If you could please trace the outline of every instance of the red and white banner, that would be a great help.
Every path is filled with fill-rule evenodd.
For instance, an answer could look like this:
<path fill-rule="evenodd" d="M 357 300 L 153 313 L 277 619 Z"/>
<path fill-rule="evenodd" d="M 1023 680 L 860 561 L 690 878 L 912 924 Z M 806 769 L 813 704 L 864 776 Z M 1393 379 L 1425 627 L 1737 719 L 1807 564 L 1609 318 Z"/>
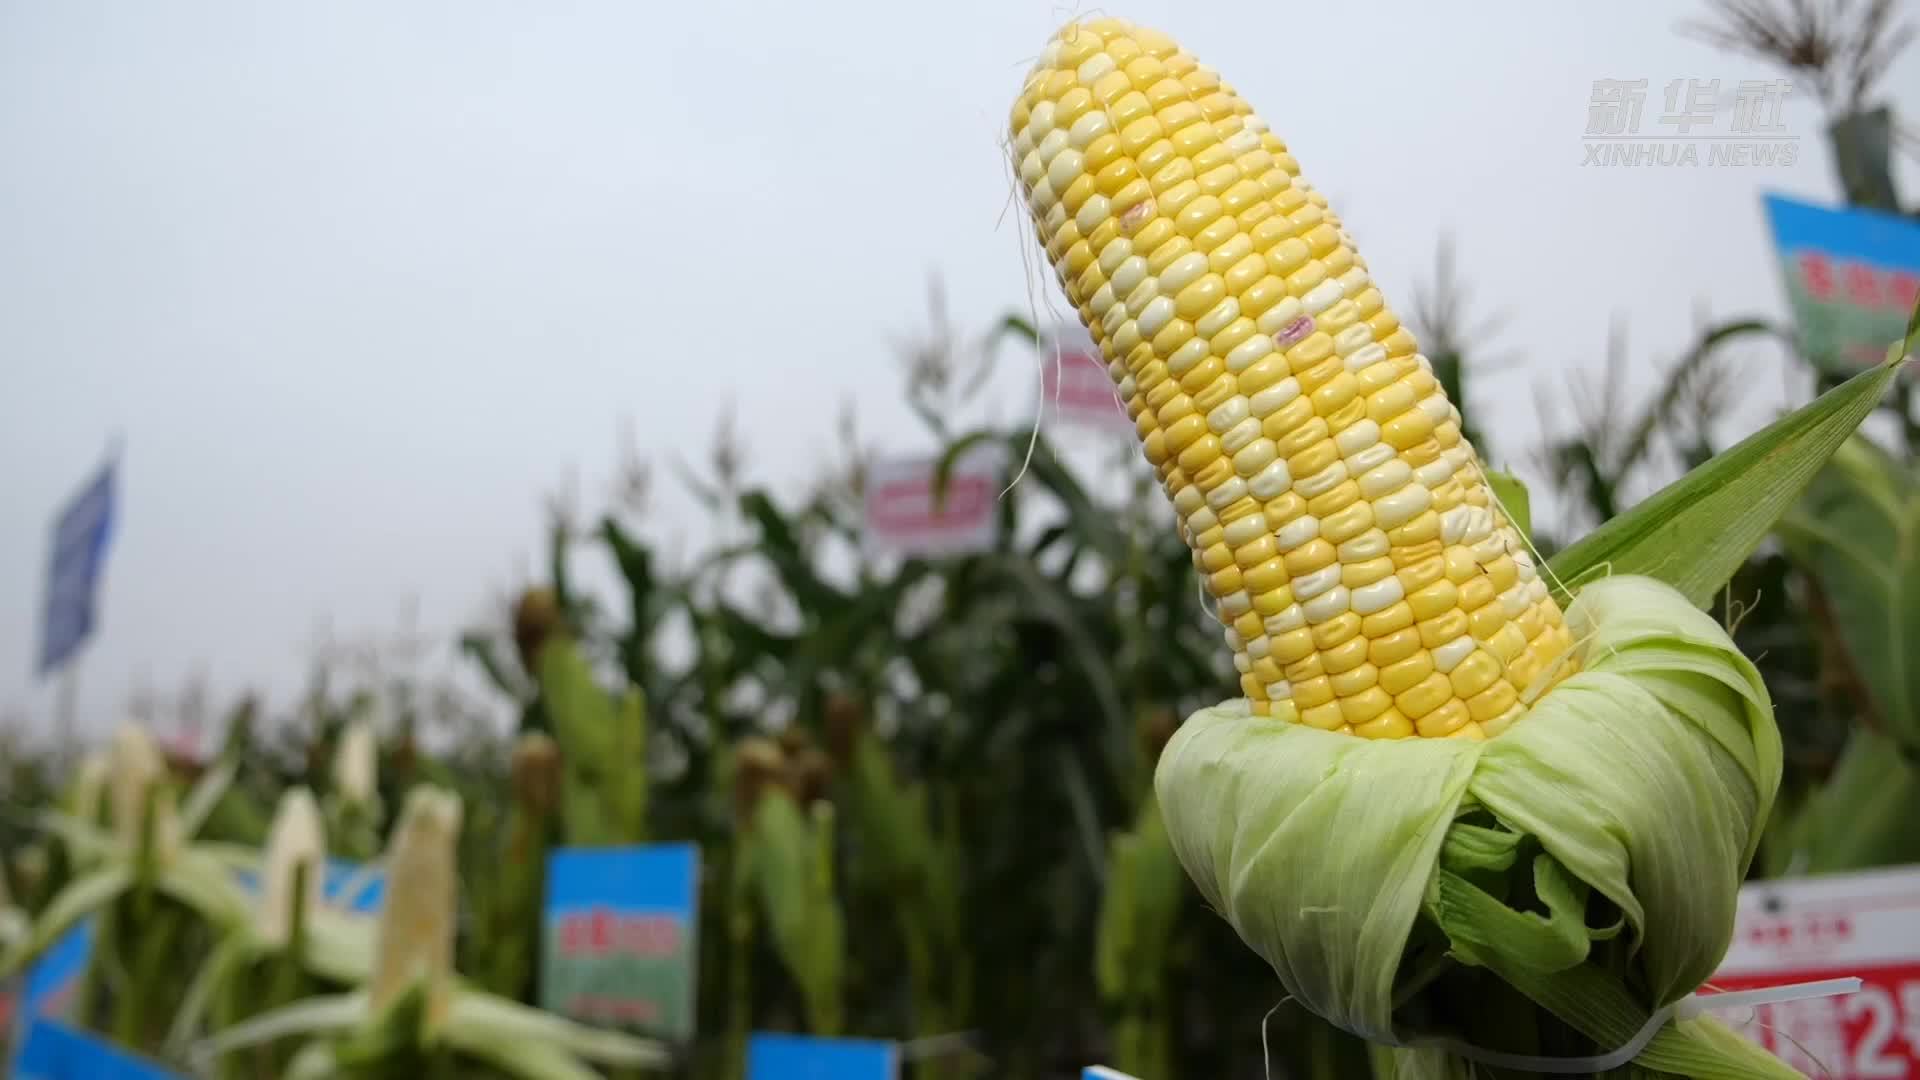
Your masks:
<path fill-rule="evenodd" d="M 1716 1012 L 1722 1019 L 1805 1075 L 1836 1080 L 1900 1080 L 1920 1077 L 1920 865 L 1875 871 L 1753 883 L 1742 889 L 1736 920 L 1736 936 L 1719 971 L 1702 995 L 1853 976 L 1863 980 L 1859 992 Z"/>
<path fill-rule="evenodd" d="M 1042 382 L 1045 405 L 1065 421 L 1099 430 L 1132 432 L 1136 428 L 1134 422 L 1128 415 L 1106 361 L 1084 327 L 1076 322 L 1062 327 L 1041 345 Z"/>
<path fill-rule="evenodd" d="M 935 501 L 933 483 L 938 460 L 931 457 L 883 459 L 871 465 L 864 485 L 864 531 L 868 549 L 912 556 L 935 557 L 991 550 L 998 532 L 998 495 L 1004 487 L 1001 448 L 986 444 L 957 458 L 949 474 L 941 500 Z"/>

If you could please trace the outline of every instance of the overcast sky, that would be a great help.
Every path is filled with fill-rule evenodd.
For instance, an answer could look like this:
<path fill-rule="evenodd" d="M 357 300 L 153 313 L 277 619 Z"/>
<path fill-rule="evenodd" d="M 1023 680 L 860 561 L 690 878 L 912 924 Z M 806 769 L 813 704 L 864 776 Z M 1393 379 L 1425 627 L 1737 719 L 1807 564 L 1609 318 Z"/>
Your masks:
<path fill-rule="evenodd" d="M 839 0 L 803 4 L 483 3 L 100 3 L 0 1 L 0 673 L 0 702 L 47 724 L 54 695 L 32 675 L 50 516 L 124 434 L 122 523 L 111 553 L 98 634 L 79 670 L 85 724 L 103 728 L 144 681 L 165 692 L 202 667 L 222 694 L 250 684 L 285 699 L 298 687 L 319 619 L 343 633 L 391 629 L 413 595 L 422 627 L 447 639 L 539 552 L 540 500 L 577 467 L 584 506 L 603 502 L 626 415 L 646 453 L 699 456 L 729 401 L 759 477 L 795 481 L 831 454 L 837 403 L 852 396 L 868 438 L 912 450 L 924 436 L 900 405 L 891 340 L 924 324 L 928 276 L 942 276 L 957 320 L 976 329 L 1028 301 L 998 141 L 1026 65 L 1070 9 L 1039 1 L 925 5 Z M 1169 31 L 1249 97 L 1341 212 L 1395 307 L 1408 311 L 1446 232 L 1481 309 L 1508 317 L 1492 348 L 1524 362 L 1478 384 L 1474 402 L 1509 454 L 1535 439 L 1532 386 L 1599 363 L 1610 319 L 1627 321 L 1641 378 L 1684 345 L 1699 313 L 1781 315 L 1784 304 L 1760 209 L 1763 189 L 1831 202 L 1837 194 L 1815 104 L 1801 87 L 1783 114 L 1801 149 L 1794 168 L 1581 167 L 1593 80 L 1648 78 L 1647 132 L 1670 78 L 1772 78 L 1775 70 L 1683 38 L 1675 28 L 1695 2 L 1293 5 L 1145 0 L 1114 12 Z M 656 532 L 701 537 L 690 502 L 662 478 Z M 1756 353 L 1749 417 L 1784 393 L 1778 358 Z M 1910 52 L 1882 92 L 1910 109 L 1920 102 L 1920 59 Z M 995 387 L 1010 409 L 1034 393 L 1032 367 L 1006 364 Z M 1920 197 L 1913 167 L 1901 165 L 1907 199 Z"/>

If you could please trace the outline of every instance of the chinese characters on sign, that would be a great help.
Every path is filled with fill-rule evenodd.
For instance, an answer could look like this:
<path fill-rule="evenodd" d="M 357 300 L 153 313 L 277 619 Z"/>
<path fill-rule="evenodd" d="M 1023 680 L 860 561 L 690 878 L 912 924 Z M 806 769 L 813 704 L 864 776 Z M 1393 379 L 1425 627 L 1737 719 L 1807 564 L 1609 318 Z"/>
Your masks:
<path fill-rule="evenodd" d="M 1920 222 L 1873 210 L 1829 209 L 1771 195 L 1764 200 L 1778 259 L 1799 334 L 1800 351 L 1813 365 L 1842 377 L 1883 360 L 1890 346 L 1904 338 L 1907 320 L 1920 293 Z"/>
<path fill-rule="evenodd" d="M 1920 866 L 1750 885 L 1741 890 L 1734 940 L 1710 991 L 1733 991 L 1834 978 L 1859 977 L 1863 987 L 1853 994 L 1718 1011 L 1737 1030 L 1806 1075 L 1841 1080 L 1889 1080 L 1920 1075 Z"/>
<path fill-rule="evenodd" d="M 935 498 L 935 458 L 899 458 L 876 461 L 868 471 L 863 492 L 864 540 L 869 550 L 915 557 L 934 557 L 990 550 L 998 534 L 998 495 L 1004 486 L 1001 447 L 985 443 L 960 456 L 953 464 L 943 491 Z"/>
<path fill-rule="evenodd" d="M 1584 144 L 1583 166 L 1681 165 L 1790 167 L 1797 162 L 1798 136 L 1789 134 L 1781 114 L 1793 88 L 1787 80 L 1672 79 L 1655 89 L 1648 79 L 1596 79 L 1591 87 Z M 1654 113 L 1651 130 L 1644 123 L 1649 112 Z M 1659 95 L 1649 106 L 1650 91 Z"/>
<path fill-rule="evenodd" d="M 690 844 L 559 850 L 549 855 L 540 996 L 543 1007 L 581 1022 L 625 1029 L 667 1041 L 684 1042 L 694 1036 L 695 948 L 699 864 L 698 849 Z"/>

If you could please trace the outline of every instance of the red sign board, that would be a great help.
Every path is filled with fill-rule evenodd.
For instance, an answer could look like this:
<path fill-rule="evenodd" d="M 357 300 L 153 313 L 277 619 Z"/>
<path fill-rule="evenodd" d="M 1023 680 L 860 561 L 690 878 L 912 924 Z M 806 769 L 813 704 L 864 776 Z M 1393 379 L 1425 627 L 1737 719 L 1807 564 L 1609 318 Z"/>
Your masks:
<path fill-rule="evenodd" d="M 1133 431 L 1135 425 L 1128 415 L 1106 361 L 1085 330 L 1077 325 L 1064 330 L 1042 348 L 1043 391 L 1046 403 L 1064 420 L 1098 429 Z"/>
<path fill-rule="evenodd" d="M 1857 993 L 1717 1011 L 1734 1028 L 1807 1076 L 1841 1080 L 1897 1080 L 1920 1077 L 1920 866 L 1857 873 L 1754 883 L 1742 889 L 1736 920 L 1736 938 L 1712 983 L 1702 995 L 1837 978 L 1856 977 L 1863 983 Z"/>
<path fill-rule="evenodd" d="M 936 498 L 934 483 L 937 461 L 931 458 L 908 458 L 877 461 L 869 470 L 864 489 L 864 519 L 866 540 L 870 547 L 913 556 L 940 556 L 991 549 L 997 534 L 999 495 L 1004 486 L 997 447 L 981 447 L 977 452 L 961 455 L 952 466 L 942 493 Z"/>

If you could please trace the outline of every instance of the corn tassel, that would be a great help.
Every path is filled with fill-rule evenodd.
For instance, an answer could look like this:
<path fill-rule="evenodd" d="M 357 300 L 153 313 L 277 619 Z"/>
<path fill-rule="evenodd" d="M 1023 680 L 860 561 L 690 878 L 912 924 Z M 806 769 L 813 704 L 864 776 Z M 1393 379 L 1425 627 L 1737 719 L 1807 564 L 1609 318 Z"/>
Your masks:
<path fill-rule="evenodd" d="M 1116 18 L 1070 25 L 1048 44 L 1011 113 L 1012 157 L 1047 259 L 1102 352 L 1219 611 L 1244 694 L 1259 712 L 1283 720 L 1374 738 L 1494 735 L 1513 722 L 1544 685 L 1566 674 L 1570 636 L 1520 537 L 1490 493 L 1458 417 L 1412 335 L 1383 300 L 1353 242 L 1322 196 L 1304 181 L 1289 150 L 1226 83 L 1163 35 Z"/>

